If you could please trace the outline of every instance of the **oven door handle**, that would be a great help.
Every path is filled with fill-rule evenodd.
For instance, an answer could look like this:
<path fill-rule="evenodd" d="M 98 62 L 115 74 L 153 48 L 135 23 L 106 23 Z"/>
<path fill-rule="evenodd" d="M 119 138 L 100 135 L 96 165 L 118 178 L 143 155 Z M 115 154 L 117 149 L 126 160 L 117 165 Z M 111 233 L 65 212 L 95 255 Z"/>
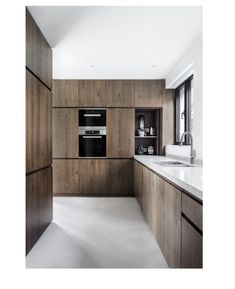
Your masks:
<path fill-rule="evenodd" d="M 83 138 L 88 138 L 91 139 L 89 138 L 99 139 L 103 137 L 101 136 L 83 136 Z"/>
<path fill-rule="evenodd" d="M 84 117 L 101 117 L 101 114 L 84 114 Z"/>

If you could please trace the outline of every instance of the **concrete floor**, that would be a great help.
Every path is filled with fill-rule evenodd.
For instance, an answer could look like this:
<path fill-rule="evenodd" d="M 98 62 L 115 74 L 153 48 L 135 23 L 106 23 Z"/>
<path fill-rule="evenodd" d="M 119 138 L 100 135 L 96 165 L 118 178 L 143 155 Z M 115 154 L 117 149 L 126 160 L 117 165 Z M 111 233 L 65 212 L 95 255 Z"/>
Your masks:
<path fill-rule="evenodd" d="M 54 197 L 54 219 L 47 229 L 26 257 L 26 267 L 29 268 L 166 268 L 167 264 L 150 230 L 141 213 L 141 211 L 135 198 L 93 198 L 79 197 Z"/>

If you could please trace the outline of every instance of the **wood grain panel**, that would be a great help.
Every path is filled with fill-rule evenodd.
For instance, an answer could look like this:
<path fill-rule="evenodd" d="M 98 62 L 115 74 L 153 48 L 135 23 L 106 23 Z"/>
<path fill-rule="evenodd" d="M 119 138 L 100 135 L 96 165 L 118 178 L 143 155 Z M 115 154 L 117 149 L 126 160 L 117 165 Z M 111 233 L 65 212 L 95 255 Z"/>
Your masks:
<path fill-rule="evenodd" d="M 182 217 L 182 246 L 181 267 L 184 268 L 202 268 L 203 257 L 203 252 L 202 235 L 198 232 L 188 223 L 186 219 Z"/>
<path fill-rule="evenodd" d="M 134 195 L 133 188 L 133 184 L 134 164 L 133 160 L 126 159 L 119 159 L 121 160 L 116 159 L 108 160 L 108 164 L 107 181 L 108 179 L 107 190 L 108 194 L 112 195 L 121 196 L 132 196 Z"/>
<path fill-rule="evenodd" d="M 79 163 L 78 172 L 79 194 L 84 195 L 99 195 L 103 196 L 104 195 L 108 195 L 107 186 L 107 160 L 94 160 L 91 159 L 87 160 L 79 160 L 78 163 Z"/>
<path fill-rule="evenodd" d="M 181 191 L 180 191 L 156 175 L 158 179 L 159 186 L 157 188 L 158 200 L 156 209 L 157 213 L 157 225 L 156 234 L 158 243 L 166 259 L 169 266 L 173 268 L 180 267 L 181 263 Z"/>
<path fill-rule="evenodd" d="M 182 212 L 201 230 L 202 230 L 202 205 L 197 202 L 190 197 L 183 193 L 182 196 Z"/>
<path fill-rule="evenodd" d="M 111 108 L 107 110 L 107 156 L 111 158 L 132 158 L 134 155 L 134 130 L 135 114 L 134 109 L 115 108 Z"/>
<path fill-rule="evenodd" d="M 52 220 L 52 168 L 47 168 L 31 174 L 26 177 L 26 254 L 28 253 L 39 238 L 43 232 Z"/>
<path fill-rule="evenodd" d="M 108 81 L 108 107 L 134 107 L 134 81 L 132 80 L 112 80 Z"/>
<path fill-rule="evenodd" d="M 53 80 L 53 107 L 77 107 L 78 105 L 78 81 L 76 80 Z"/>
<path fill-rule="evenodd" d="M 51 108 L 52 99 L 51 92 L 34 76 L 26 70 L 26 173 L 51 165 L 52 161 L 52 131 L 51 127 L 52 123 Z"/>
<path fill-rule="evenodd" d="M 37 25 L 28 10 L 26 8 L 26 66 L 42 81 L 50 88 L 52 87 L 52 51 L 45 38 L 39 29 Z"/>
<path fill-rule="evenodd" d="M 165 80 L 135 80 L 135 89 L 134 87 L 135 93 L 134 91 L 135 97 L 135 107 L 154 107 L 154 108 L 163 106 L 162 105 L 162 97 L 164 93 L 165 87 Z"/>
<path fill-rule="evenodd" d="M 53 160 L 53 194 L 64 194 L 62 195 L 71 194 L 78 194 L 79 192 L 79 181 L 78 177 L 79 169 L 79 165 L 78 160 L 71 160 L 67 159 L 69 160 Z"/>
<path fill-rule="evenodd" d="M 136 161 L 134 161 L 134 188 L 135 196 L 142 210 L 143 210 L 143 166 L 139 163 Z"/>
<path fill-rule="evenodd" d="M 164 149 L 165 145 L 174 143 L 174 90 L 168 90 L 164 90 L 164 91 L 162 99 L 162 108 L 163 106 L 162 115 L 162 124 L 163 128 L 162 135 L 162 151 L 164 151 Z"/>
<path fill-rule="evenodd" d="M 78 109 L 68 108 L 53 108 L 53 158 L 78 158 Z"/>
<path fill-rule="evenodd" d="M 91 93 L 92 101 L 91 105 L 94 107 L 106 107 L 107 105 L 107 91 L 108 87 L 107 82 L 106 80 L 92 80 L 91 83 Z"/>

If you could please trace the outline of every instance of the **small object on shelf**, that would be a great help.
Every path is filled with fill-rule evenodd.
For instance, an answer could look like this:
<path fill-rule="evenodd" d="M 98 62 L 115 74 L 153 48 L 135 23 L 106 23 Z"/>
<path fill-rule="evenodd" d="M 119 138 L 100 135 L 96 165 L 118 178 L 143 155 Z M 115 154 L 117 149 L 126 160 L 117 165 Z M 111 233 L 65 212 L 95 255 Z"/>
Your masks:
<path fill-rule="evenodd" d="M 144 131 L 145 119 L 144 115 L 140 115 L 139 118 L 139 127 L 141 131 Z"/>
<path fill-rule="evenodd" d="M 143 155 L 144 153 L 143 149 L 143 145 L 139 145 L 137 149 L 138 156 L 139 155 Z"/>
<path fill-rule="evenodd" d="M 156 133 L 155 128 L 151 126 L 150 129 L 150 135 L 152 136 L 156 135 Z"/>
<path fill-rule="evenodd" d="M 145 131 L 140 129 L 138 129 L 138 134 L 140 137 L 144 137 L 145 135 Z"/>
<path fill-rule="evenodd" d="M 149 147 L 148 145 L 148 149 L 146 150 L 148 150 L 148 154 L 151 155 L 155 154 L 154 153 L 154 147 L 150 145 Z"/>

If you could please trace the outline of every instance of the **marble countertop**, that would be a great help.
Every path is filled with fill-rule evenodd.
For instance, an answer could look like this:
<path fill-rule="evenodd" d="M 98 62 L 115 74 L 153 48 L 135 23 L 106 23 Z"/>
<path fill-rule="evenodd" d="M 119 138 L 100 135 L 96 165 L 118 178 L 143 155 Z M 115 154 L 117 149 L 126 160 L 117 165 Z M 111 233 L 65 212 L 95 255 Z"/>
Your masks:
<path fill-rule="evenodd" d="M 154 162 L 167 161 L 173 161 L 171 160 L 177 161 L 177 159 L 173 159 L 168 157 L 160 156 L 134 155 L 134 159 L 138 161 L 150 169 L 166 179 L 173 183 L 177 186 L 191 194 L 197 198 L 201 200 L 203 196 L 202 189 L 202 166 L 197 165 L 190 167 L 165 167 L 157 164 Z"/>

